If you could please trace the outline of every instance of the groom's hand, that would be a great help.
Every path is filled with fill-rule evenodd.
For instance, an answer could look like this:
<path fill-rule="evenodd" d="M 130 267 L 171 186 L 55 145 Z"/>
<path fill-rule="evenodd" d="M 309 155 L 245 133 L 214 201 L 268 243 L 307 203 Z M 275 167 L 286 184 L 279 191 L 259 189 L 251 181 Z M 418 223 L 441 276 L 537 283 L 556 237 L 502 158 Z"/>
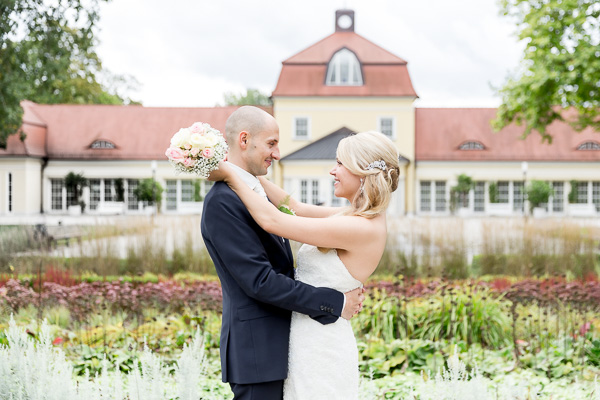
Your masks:
<path fill-rule="evenodd" d="M 364 294 L 365 289 L 361 287 L 358 288 L 344 294 L 346 299 L 345 306 L 342 312 L 341 316 L 345 319 L 349 320 L 362 309 L 362 304 L 365 298 Z"/>

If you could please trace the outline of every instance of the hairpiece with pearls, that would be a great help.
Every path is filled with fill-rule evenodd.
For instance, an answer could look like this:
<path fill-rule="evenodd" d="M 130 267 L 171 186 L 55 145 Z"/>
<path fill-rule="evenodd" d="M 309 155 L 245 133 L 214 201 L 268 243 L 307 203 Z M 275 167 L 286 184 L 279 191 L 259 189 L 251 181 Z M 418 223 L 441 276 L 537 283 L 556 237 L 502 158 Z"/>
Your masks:
<path fill-rule="evenodd" d="M 367 170 L 371 170 L 375 168 L 377 168 L 383 171 L 385 171 L 387 167 L 385 161 L 383 160 L 377 160 L 375 161 L 370 163 L 365 169 Z"/>

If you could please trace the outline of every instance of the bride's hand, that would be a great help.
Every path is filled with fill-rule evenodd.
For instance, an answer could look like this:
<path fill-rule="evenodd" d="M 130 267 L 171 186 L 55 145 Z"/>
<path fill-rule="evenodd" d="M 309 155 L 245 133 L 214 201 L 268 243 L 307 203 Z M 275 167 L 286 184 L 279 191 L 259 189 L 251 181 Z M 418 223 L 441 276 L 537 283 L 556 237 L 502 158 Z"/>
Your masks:
<path fill-rule="evenodd" d="M 225 162 L 227 161 L 220 161 L 218 165 L 218 169 L 215 170 L 211 172 L 208 178 L 209 181 L 227 181 L 227 179 L 233 171 L 231 167 Z"/>

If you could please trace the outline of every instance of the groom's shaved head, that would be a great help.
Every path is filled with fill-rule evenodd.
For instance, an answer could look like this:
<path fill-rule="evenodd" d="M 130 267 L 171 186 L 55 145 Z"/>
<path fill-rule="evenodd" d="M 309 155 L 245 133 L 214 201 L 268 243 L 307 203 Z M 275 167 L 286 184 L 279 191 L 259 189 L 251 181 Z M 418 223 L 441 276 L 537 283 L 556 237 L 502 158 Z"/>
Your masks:
<path fill-rule="evenodd" d="M 229 117 L 226 122 L 225 130 L 227 142 L 231 144 L 235 143 L 240 132 L 245 131 L 251 135 L 255 135 L 263 130 L 267 124 L 273 120 L 273 117 L 265 111 L 259 108 L 252 106 L 242 106 L 232 113 Z"/>

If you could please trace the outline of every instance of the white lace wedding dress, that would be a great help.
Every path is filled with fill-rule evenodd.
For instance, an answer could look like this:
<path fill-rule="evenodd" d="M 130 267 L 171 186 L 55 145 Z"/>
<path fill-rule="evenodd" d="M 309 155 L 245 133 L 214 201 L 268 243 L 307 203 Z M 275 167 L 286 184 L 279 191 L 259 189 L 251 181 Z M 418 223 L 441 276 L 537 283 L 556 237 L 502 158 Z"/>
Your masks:
<path fill-rule="evenodd" d="M 284 400 L 358 400 L 359 371 L 358 366 L 358 352 L 354 335 L 349 321 L 340 317 L 335 323 L 323 325 L 306 315 L 293 312 L 292 317 L 290 339 L 289 368 L 288 377 L 284 383 Z M 297 260 L 296 279 L 317 287 L 329 287 L 344 293 L 361 286 L 361 282 L 352 277 L 338 256 L 337 251 L 333 250 L 323 253 L 313 246 L 304 244 L 298 251 Z"/>

